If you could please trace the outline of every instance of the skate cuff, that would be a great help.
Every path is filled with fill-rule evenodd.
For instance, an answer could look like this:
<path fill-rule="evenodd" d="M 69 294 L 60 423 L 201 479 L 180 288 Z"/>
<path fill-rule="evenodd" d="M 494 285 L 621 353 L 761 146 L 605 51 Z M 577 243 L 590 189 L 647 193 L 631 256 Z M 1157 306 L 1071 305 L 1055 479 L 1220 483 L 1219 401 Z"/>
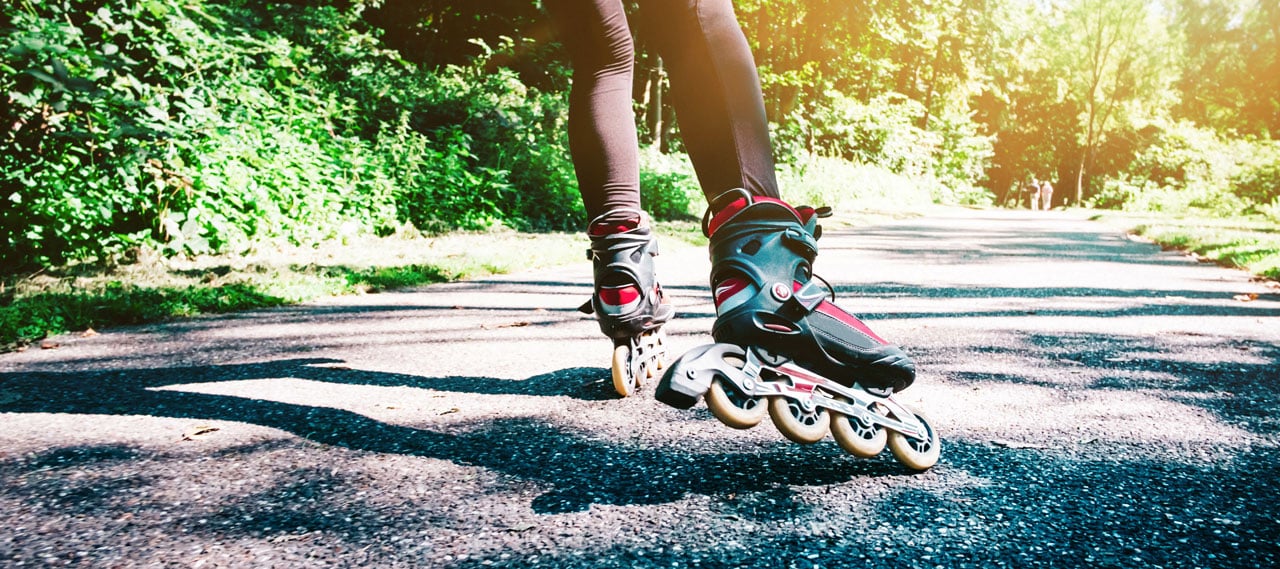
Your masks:
<path fill-rule="evenodd" d="M 780 199 L 760 196 L 749 196 L 744 193 L 742 197 L 737 198 L 716 211 L 710 208 L 704 217 L 703 224 L 704 234 L 709 237 L 715 234 L 719 228 L 743 211 L 755 205 L 762 205 L 769 204 L 789 213 L 798 221 L 802 223 L 812 215 L 812 207 L 809 216 L 803 216 L 794 208 Z"/>

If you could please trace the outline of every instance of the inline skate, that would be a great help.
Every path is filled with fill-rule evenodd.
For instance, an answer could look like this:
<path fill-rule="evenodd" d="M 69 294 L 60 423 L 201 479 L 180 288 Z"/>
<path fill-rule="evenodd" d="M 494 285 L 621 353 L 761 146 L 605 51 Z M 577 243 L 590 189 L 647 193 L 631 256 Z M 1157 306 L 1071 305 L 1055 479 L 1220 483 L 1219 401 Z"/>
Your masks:
<path fill-rule="evenodd" d="M 591 246 L 587 253 L 593 263 L 594 281 L 594 295 L 580 309 L 583 313 L 595 315 L 603 333 L 613 340 L 612 378 L 615 391 L 624 397 L 633 394 L 643 379 L 651 378 L 665 366 L 665 337 L 660 327 L 672 318 L 674 310 L 666 301 L 655 275 L 654 258 L 658 253 L 656 241 L 649 227 L 647 216 L 641 211 L 625 210 L 610 212 L 595 219 L 589 225 L 588 230 Z"/>
<path fill-rule="evenodd" d="M 703 220 L 703 231 L 709 238 L 712 267 L 711 282 L 717 316 L 712 332 L 715 343 L 691 349 L 665 371 L 654 395 L 662 402 L 678 408 L 690 408 L 704 395 L 709 409 L 724 424 L 741 429 L 753 427 L 768 414 L 779 431 L 791 441 L 808 444 L 821 440 L 829 432 L 845 452 L 868 459 L 888 448 L 901 463 L 914 470 L 926 470 L 937 462 L 941 447 L 937 433 L 922 414 L 898 403 L 891 396 L 914 382 L 915 368 L 910 357 L 872 332 L 864 323 L 835 305 L 832 288 L 811 272 L 821 230 L 816 219 L 830 215 L 829 209 L 793 208 L 778 199 L 752 196 L 744 190 L 735 190 L 713 201 Z"/>

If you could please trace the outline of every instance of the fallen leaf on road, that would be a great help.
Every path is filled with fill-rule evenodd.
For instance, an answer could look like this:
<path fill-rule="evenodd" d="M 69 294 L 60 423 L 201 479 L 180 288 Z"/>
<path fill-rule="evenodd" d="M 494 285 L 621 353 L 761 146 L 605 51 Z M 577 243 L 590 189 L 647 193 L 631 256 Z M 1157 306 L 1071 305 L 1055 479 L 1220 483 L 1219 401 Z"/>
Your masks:
<path fill-rule="evenodd" d="M 40 348 L 46 350 L 52 349 L 56 349 L 60 347 L 60 344 L 54 341 L 49 340 L 45 340 L 40 343 Z"/>
<path fill-rule="evenodd" d="M 455 407 L 444 411 L 439 413 L 439 415 L 444 415 L 456 413 L 460 412 L 460 409 Z"/>
<path fill-rule="evenodd" d="M 201 426 L 196 426 L 189 429 L 182 434 L 181 440 L 186 441 L 195 440 L 196 437 L 220 430 L 219 428 L 206 425 L 199 425 Z"/>
<path fill-rule="evenodd" d="M 508 531 L 518 532 L 522 532 L 530 530 L 536 528 L 537 524 L 532 523 L 528 522 L 524 522 L 511 527 Z"/>
<path fill-rule="evenodd" d="M 1249 293 L 1245 294 L 1234 295 L 1232 299 L 1243 302 L 1248 302 L 1256 300 L 1259 296 L 1255 293 Z"/>
<path fill-rule="evenodd" d="M 79 336 L 83 338 L 94 337 L 100 334 L 91 328 L 87 328 L 87 329 L 83 331 Z"/>
<path fill-rule="evenodd" d="M 520 322 L 515 322 L 498 326 L 499 328 L 514 327 L 522 327 L 529 326 L 531 322 L 525 321 L 518 321 Z"/>

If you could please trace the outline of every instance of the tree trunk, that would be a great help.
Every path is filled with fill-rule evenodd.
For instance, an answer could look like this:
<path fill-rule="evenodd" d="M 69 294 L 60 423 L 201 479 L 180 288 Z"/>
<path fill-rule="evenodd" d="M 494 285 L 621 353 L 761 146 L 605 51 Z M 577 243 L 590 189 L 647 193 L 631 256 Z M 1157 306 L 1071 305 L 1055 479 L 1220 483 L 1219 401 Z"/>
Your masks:
<path fill-rule="evenodd" d="M 665 126 L 665 122 L 663 118 L 663 102 L 664 64 L 662 58 L 657 58 L 656 63 L 650 73 L 648 100 L 647 126 L 652 137 L 651 145 L 658 148 L 662 148 Z"/>

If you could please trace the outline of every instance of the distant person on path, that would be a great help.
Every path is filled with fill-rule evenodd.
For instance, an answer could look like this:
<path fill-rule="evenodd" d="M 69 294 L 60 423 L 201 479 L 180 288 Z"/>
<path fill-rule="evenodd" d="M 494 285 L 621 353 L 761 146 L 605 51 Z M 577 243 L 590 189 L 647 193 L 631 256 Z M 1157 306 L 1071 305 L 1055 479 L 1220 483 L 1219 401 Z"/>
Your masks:
<path fill-rule="evenodd" d="M 1028 194 L 1028 202 L 1030 209 L 1037 210 L 1039 202 L 1039 193 L 1040 183 L 1037 178 L 1033 177 L 1030 181 L 1024 188 L 1024 192 Z"/>
<path fill-rule="evenodd" d="M 914 381 L 914 362 L 897 347 L 879 338 L 863 323 L 826 300 L 830 293 L 812 275 L 811 264 L 816 256 L 817 221 L 826 211 L 789 205 L 780 198 L 759 74 L 730 0 L 644 0 L 633 17 L 670 72 L 672 96 L 683 140 L 709 206 L 702 229 L 709 237 L 712 256 L 711 283 L 718 315 L 712 332 L 718 342 L 742 345 L 769 344 L 771 350 L 816 368 L 856 370 L 856 379 L 864 386 L 898 391 Z M 603 333 L 614 340 L 614 387 L 625 395 L 647 363 L 636 355 L 656 346 L 650 339 L 674 314 L 654 276 L 656 241 L 640 202 L 639 147 L 632 104 L 634 46 L 624 0 L 546 0 L 545 5 L 570 56 L 573 72 L 568 128 L 571 153 L 588 221 L 595 280 L 593 298 L 583 311 L 595 313 Z M 753 316 L 766 327 L 743 325 Z M 783 301 L 805 298 L 798 306 Z M 758 316 L 771 310 L 776 316 Z"/>
<path fill-rule="evenodd" d="M 1047 211 L 1052 208 L 1053 187 L 1048 180 L 1044 180 L 1040 185 L 1037 197 L 1041 204 L 1041 209 Z"/>

